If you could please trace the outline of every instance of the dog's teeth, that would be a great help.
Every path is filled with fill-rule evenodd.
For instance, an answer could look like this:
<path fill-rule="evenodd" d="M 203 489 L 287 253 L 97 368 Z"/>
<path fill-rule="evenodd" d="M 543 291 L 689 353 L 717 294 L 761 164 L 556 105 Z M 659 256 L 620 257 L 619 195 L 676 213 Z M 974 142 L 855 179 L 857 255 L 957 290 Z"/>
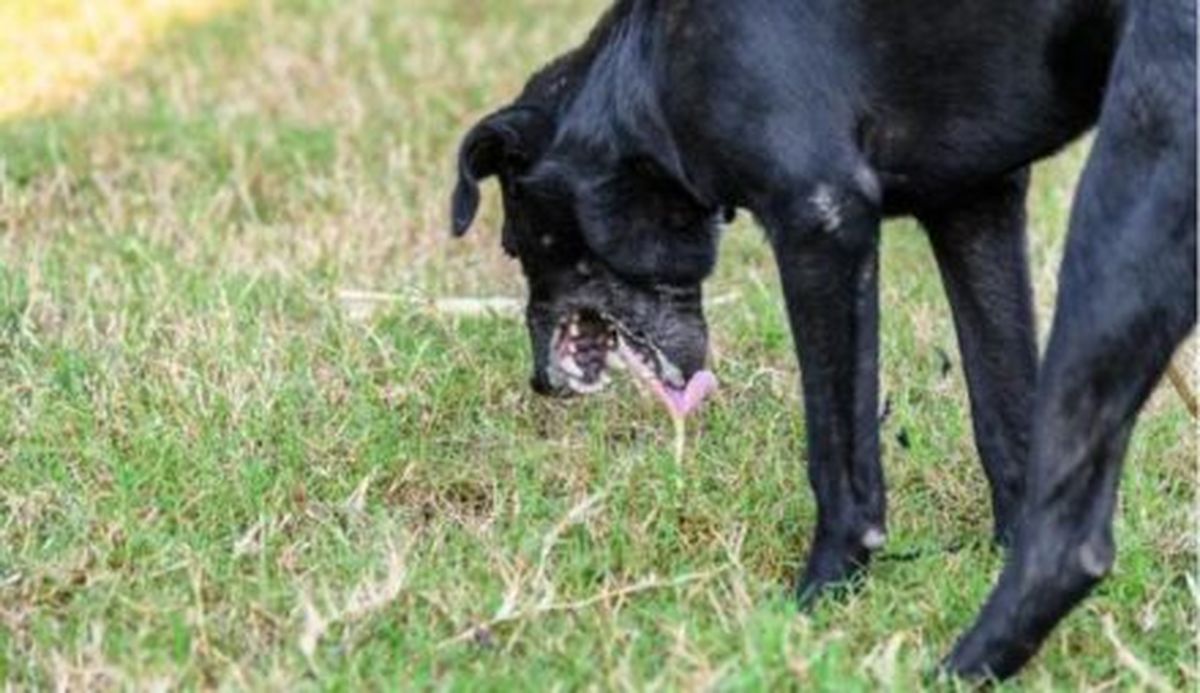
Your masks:
<path fill-rule="evenodd" d="M 577 393 L 583 395 L 587 395 L 594 394 L 600 391 L 604 388 L 604 382 L 588 383 L 571 377 L 568 381 L 569 387 Z"/>
<path fill-rule="evenodd" d="M 569 357 L 560 361 L 559 366 L 563 372 L 574 378 L 582 378 L 584 375 L 583 371 L 573 357 Z"/>

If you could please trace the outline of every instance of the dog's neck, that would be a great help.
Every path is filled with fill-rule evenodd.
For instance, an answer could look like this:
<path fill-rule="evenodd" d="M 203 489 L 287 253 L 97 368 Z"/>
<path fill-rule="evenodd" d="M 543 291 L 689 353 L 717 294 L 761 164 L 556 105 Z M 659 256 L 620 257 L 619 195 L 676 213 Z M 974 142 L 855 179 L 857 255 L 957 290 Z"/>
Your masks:
<path fill-rule="evenodd" d="M 614 36 L 626 25 L 634 10 L 638 0 L 619 0 L 610 7 L 593 28 L 584 43 L 560 56 L 544 66 L 530 78 L 516 102 L 521 105 L 542 109 L 559 121 L 565 115 L 583 86 L 598 55 L 611 45 Z"/>

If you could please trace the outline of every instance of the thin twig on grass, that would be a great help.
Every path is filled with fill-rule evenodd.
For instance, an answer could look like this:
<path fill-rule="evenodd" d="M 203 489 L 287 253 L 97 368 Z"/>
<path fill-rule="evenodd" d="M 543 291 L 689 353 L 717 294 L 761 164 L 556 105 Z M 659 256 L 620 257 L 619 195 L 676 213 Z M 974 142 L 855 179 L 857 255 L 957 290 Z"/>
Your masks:
<path fill-rule="evenodd" d="M 429 297 L 416 294 L 405 294 L 356 289 L 339 289 L 336 298 L 353 317 L 367 317 L 381 305 L 404 304 L 420 307 L 436 314 L 454 317 L 472 317 L 491 316 L 517 318 L 523 314 L 524 303 L 521 299 L 510 297 Z M 735 291 L 714 297 L 705 302 L 708 308 L 719 307 L 736 302 L 740 296 Z"/>
<path fill-rule="evenodd" d="M 532 605 L 520 608 L 522 579 L 514 580 L 510 585 L 500 606 L 490 620 L 470 627 L 438 644 L 439 649 L 470 640 L 489 641 L 494 628 L 507 623 L 523 623 L 545 614 L 578 611 L 602 602 L 643 592 L 674 587 L 710 579 L 730 566 L 702 573 L 691 573 L 664 580 L 650 576 L 633 584 L 603 591 L 586 598 L 574 601 L 554 601 L 555 589 L 548 577 L 550 561 L 555 547 L 569 528 L 584 521 L 596 511 L 606 497 L 606 492 L 601 491 L 585 497 L 577 503 L 543 536 L 538 561 L 531 580 L 534 589 L 540 590 L 540 597 Z"/>
<path fill-rule="evenodd" d="M 563 534 L 572 526 L 586 519 L 605 498 L 607 493 L 601 491 L 586 497 L 578 503 L 548 532 L 543 537 L 538 566 L 535 574 L 534 583 L 541 585 L 550 585 L 546 580 L 546 574 L 550 556 L 555 546 Z"/>
<path fill-rule="evenodd" d="M 1169 691 L 1173 690 L 1172 686 L 1160 675 L 1134 655 L 1121 641 L 1117 636 L 1115 624 L 1111 614 L 1104 614 L 1102 621 L 1105 635 L 1114 648 L 1119 662 L 1126 668 L 1135 674 L 1144 687 L 1157 691 Z"/>
<path fill-rule="evenodd" d="M 543 537 L 537 566 L 534 572 L 532 583 L 542 592 L 538 603 L 544 605 L 552 602 L 554 598 L 554 586 L 547 578 L 548 568 L 552 552 L 562 535 L 572 526 L 586 519 L 605 498 L 606 493 L 602 491 L 587 496 L 573 506 L 560 521 L 555 524 Z M 510 581 L 501 604 L 493 616 L 493 622 L 505 622 L 518 612 L 524 580 L 519 576 Z"/>
<path fill-rule="evenodd" d="M 630 585 L 604 591 L 586 598 L 574 601 L 538 604 L 532 607 L 498 616 L 484 623 L 475 625 L 438 644 L 439 649 L 463 642 L 478 638 L 480 634 L 488 633 L 496 627 L 508 623 L 532 619 L 545 614 L 580 611 L 596 604 L 635 594 L 662 589 L 674 588 L 693 583 L 707 581 L 728 570 L 728 565 L 711 571 L 683 574 L 670 579 L 646 578 Z"/>
<path fill-rule="evenodd" d="M 1169 379 L 1179 396 L 1193 417 L 1194 418 L 1200 418 L 1200 405 L 1188 379 L 1176 361 L 1172 361 L 1168 366 L 1167 373 Z"/>
<path fill-rule="evenodd" d="M 407 558 L 411 545 L 406 543 L 400 546 L 390 545 L 386 559 L 386 572 L 381 580 L 367 579 L 354 588 L 341 605 L 328 604 L 326 613 L 321 612 L 306 590 L 300 594 L 303 622 L 298 639 L 298 647 L 311 664 L 319 644 L 331 627 L 355 622 L 385 609 L 399 598 L 407 582 L 408 574 Z"/>
<path fill-rule="evenodd" d="M 415 295 L 398 294 L 366 290 L 342 289 L 337 292 L 337 299 L 353 316 L 368 317 L 379 305 L 396 304 L 406 304 L 422 308 L 437 314 L 450 316 L 475 317 L 494 315 L 504 317 L 517 317 L 522 313 L 523 304 L 519 299 L 507 297 L 456 297 L 432 298 Z"/>

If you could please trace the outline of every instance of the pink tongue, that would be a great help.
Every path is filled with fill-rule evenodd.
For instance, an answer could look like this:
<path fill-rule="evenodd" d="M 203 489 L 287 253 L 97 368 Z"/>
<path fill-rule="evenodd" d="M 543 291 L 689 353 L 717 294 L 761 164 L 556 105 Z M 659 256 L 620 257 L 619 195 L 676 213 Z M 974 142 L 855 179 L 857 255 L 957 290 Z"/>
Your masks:
<path fill-rule="evenodd" d="M 676 418 L 685 418 L 698 408 L 704 401 L 717 388 L 717 380 L 711 371 L 701 370 L 694 374 L 683 390 L 678 390 L 660 385 L 655 383 L 654 391 L 672 416 Z"/>

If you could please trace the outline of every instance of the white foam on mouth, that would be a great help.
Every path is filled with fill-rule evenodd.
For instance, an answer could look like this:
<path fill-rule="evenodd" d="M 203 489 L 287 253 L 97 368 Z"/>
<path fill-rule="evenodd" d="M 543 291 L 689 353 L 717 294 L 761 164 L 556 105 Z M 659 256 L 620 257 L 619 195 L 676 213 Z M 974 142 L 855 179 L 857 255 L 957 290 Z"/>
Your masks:
<path fill-rule="evenodd" d="M 576 361 L 573 355 L 569 355 L 557 361 L 558 366 L 570 379 L 577 380 L 583 380 L 585 375 L 582 369 Z"/>
<path fill-rule="evenodd" d="M 551 341 L 549 359 L 553 378 L 576 394 L 589 395 L 600 392 L 611 383 L 610 371 L 629 371 L 640 388 L 660 401 L 672 417 L 680 422 L 698 408 L 717 387 L 716 378 L 708 371 L 698 371 L 689 381 L 685 381 L 680 370 L 652 342 L 636 336 L 617 321 L 607 316 L 600 317 L 607 332 L 599 334 L 606 349 L 603 362 L 593 378 L 588 381 L 586 369 L 576 358 L 578 347 L 577 340 L 584 335 L 580 314 L 575 314 L 556 328 Z"/>
<path fill-rule="evenodd" d="M 617 351 L 621 359 L 627 363 L 637 382 L 661 402 L 673 419 L 680 422 L 701 406 L 708 397 L 717 387 L 717 380 L 710 371 L 702 370 L 695 373 L 683 387 L 677 387 L 659 378 L 654 369 L 637 349 L 632 348 L 624 339 L 619 338 Z"/>
<path fill-rule="evenodd" d="M 645 356 L 635 349 L 622 337 L 618 334 L 618 347 L 614 354 L 617 360 L 623 364 L 635 377 L 635 381 L 647 385 L 662 387 L 667 385 L 660 380 L 654 367 Z"/>
<path fill-rule="evenodd" d="M 587 373 L 576 357 L 578 347 L 576 341 L 584 335 L 584 329 L 581 325 L 581 314 L 576 313 L 556 327 L 550 343 L 548 359 L 553 377 L 578 394 L 593 394 L 602 390 L 611 382 L 609 371 L 631 371 L 639 383 L 664 392 L 675 390 L 682 392 L 685 383 L 680 370 L 652 342 L 633 337 L 631 332 L 609 316 L 598 317 L 609 331 L 609 341 L 602 368 L 594 378 L 589 381 Z"/>
<path fill-rule="evenodd" d="M 574 314 L 569 319 L 562 322 L 555 330 L 550 341 L 548 359 L 552 375 L 551 379 L 566 385 L 573 392 L 583 395 L 595 394 L 606 388 L 612 381 L 606 370 L 601 370 L 593 380 L 588 380 L 584 368 L 575 357 L 578 349 L 576 342 L 583 334 L 579 314 Z M 605 367 L 612 367 L 611 349 L 605 356 Z"/>
<path fill-rule="evenodd" d="M 579 378 L 571 377 L 567 378 L 567 384 L 570 389 L 576 393 L 582 395 L 589 395 L 598 393 L 604 390 L 610 382 L 610 378 L 606 374 L 602 374 L 596 381 L 589 383 Z"/>

